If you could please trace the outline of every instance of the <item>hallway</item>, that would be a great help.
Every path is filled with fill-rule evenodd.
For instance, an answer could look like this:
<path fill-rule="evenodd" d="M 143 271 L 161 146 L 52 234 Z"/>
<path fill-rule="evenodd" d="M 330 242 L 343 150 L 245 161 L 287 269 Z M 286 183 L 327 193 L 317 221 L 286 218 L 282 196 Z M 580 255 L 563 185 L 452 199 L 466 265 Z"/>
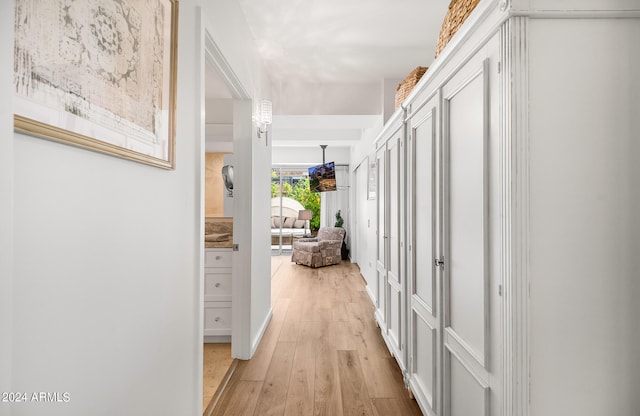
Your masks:
<path fill-rule="evenodd" d="M 344 261 L 339 265 L 317 269 L 291 264 L 289 256 L 272 257 L 272 299 L 273 317 L 258 349 L 250 361 L 240 361 L 212 415 L 239 415 L 329 415 L 333 416 L 364 415 L 421 415 L 417 403 L 410 399 L 395 360 L 388 352 L 373 318 L 374 308 L 365 290 L 364 282 L 356 265 Z"/>

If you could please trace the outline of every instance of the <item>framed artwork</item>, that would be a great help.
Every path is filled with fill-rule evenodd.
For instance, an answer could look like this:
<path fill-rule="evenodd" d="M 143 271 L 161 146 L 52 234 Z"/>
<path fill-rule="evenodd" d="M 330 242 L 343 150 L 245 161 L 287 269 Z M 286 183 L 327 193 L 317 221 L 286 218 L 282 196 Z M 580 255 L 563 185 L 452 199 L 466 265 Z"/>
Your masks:
<path fill-rule="evenodd" d="M 376 198 L 376 186 L 377 182 L 376 169 L 376 162 L 375 153 L 368 157 L 367 165 L 368 163 L 368 170 L 367 193 L 367 199 L 372 200 Z"/>
<path fill-rule="evenodd" d="M 14 127 L 16 131 L 167 169 L 175 168 L 175 116 L 178 0 L 16 0 L 15 14 L 14 75 Z"/>

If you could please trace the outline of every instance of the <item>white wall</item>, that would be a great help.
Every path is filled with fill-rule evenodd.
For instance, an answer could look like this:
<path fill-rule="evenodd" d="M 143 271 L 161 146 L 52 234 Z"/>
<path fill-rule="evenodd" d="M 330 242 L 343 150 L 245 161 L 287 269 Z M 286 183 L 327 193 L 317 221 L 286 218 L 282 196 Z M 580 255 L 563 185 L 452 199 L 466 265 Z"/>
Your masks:
<path fill-rule="evenodd" d="M 531 278 L 530 335 L 532 416 L 578 415 L 593 416 L 599 415 L 624 416 L 640 414 L 640 358 L 639 294 L 640 258 L 640 204 L 639 133 L 640 83 L 636 74 L 640 63 L 640 51 L 634 43 L 640 36 L 640 19 L 557 20 L 530 20 L 530 42 L 531 167 Z"/>
<path fill-rule="evenodd" d="M 10 100 L 0 101 L 0 127 L 8 139 L 0 141 L 0 192 L 7 197 L 0 199 L 0 333 L 0 383 L 3 391 L 70 392 L 71 402 L 64 404 L 30 404 L 15 406 L 13 414 L 172 415 L 201 415 L 201 262 L 203 151 L 201 84 L 203 79 L 196 0 L 180 1 L 176 161 L 176 170 L 168 171 L 12 132 L 12 108 Z M 263 75 L 246 27 L 238 25 L 238 6 L 233 2 L 206 2 L 209 26 L 218 29 L 214 36 L 242 82 L 256 99 L 268 96 L 268 82 Z M 250 240 L 251 337 L 255 343 L 270 312 L 268 231 L 269 213 L 253 216 L 254 241 Z M 5 97 L 12 95 L 13 25 L 13 0 L 1 3 L 4 41 L 0 46 L 0 77 Z M 270 150 L 247 133 L 253 170 L 247 173 L 251 181 L 269 178 Z M 251 190 L 252 204 L 268 205 L 268 185 L 264 192 Z M 251 202 L 245 207 L 247 218 L 253 215 Z M 1 404 L 0 414 L 9 414 L 9 407 Z"/>
<path fill-rule="evenodd" d="M 355 229 L 356 239 L 356 261 L 360 268 L 361 273 L 367 282 L 368 289 L 372 295 L 375 295 L 377 288 L 375 282 L 376 238 L 376 200 L 367 200 L 367 186 L 368 170 L 367 166 L 368 160 L 367 160 L 359 166 L 355 172 L 356 182 L 354 215 L 352 218 L 352 229 Z"/>
<path fill-rule="evenodd" d="M 234 235 L 234 242 L 239 244 L 241 260 L 239 264 L 239 274 L 249 277 L 248 286 L 243 289 L 249 294 L 245 304 L 233 306 L 245 308 L 249 313 L 250 322 L 248 341 L 254 350 L 259 341 L 271 314 L 270 297 L 270 269 L 271 265 L 270 250 L 270 212 L 261 208 L 270 205 L 270 189 L 271 145 L 265 145 L 264 139 L 257 139 L 255 123 L 251 123 L 247 120 L 238 121 L 241 125 L 240 131 L 236 131 L 237 125 L 235 119 L 239 106 L 252 105 L 255 119 L 256 102 L 264 98 L 272 98 L 269 80 L 264 71 L 254 43 L 240 7 L 238 3 L 224 0 L 202 1 L 203 12 L 207 17 L 207 29 L 237 77 L 253 100 L 253 104 L 249 102 L 237 103 L 234 109 L 234 152 L 237 157 L 237 173 L 238 196 L 234 201 L 237 217 L 246 219 L 240 228 L 235 226 Z M 249 358 L 252 352 L 244 350 L 239 351 L 234 344 L 234 356 L 241 358 Z M 237 230 L 244 235 L 235 235 Z"/>
<path fill-rule="evenodd" d="M 385 124 L 389 119 L 396 111 L 395 104 L 395 95 L 397 88 L 398 84 L 402 83 L 402 79 L 384 79 L 382 82 L 382 108 L 383 120 Z"/>
<path fill-rule="evenodd" d="M 233 120 L 233 99 L 227 98 L 210 98 L 205 101 L 206 112 L 205 115 L 205 122 L 215 124 L 232 124 Z M 231 140 L 231 136 L 226 139 Z"/>
<path fill-rule="evenodd" d="M 357 256 L 356 261 L 360 268 L 361 273 L 367 282 L 370 295 L 374 295 L 378 291 L 375 286 L 376 238 L 376 221 L 377 215 L 375 199 L 367 200 L 367 164 L 370 156 L 375 157 L 375 151 L 374 142 L 383 128 L 381 117 L 379 126 L 364 130 L 360 143 L 351 148 L 351 169 L 356 169 L 355 174 L 356 187 L 352 187 L 350 191 L 353 203 L 352 208 L 358 217 L 356 225 L 353 215 L 351 226 L 355 230 L 356 238 L 355 242 L 352 241 L 352 250 L 354 243 Z"/>
<path fill-rule="evenodd" d="M 13 332 L 8 336 L 12 341 L 12 391 L 70 392 L 71 401 L 65 404 L 22 404 L 14 408 L 16 415 L 122 414 L 195 415 L 201 412 L 201 372 L 198 368 L 201 344 L 198 264 L 199 260 L 201 165 L 200 101 L 201 76 L 197 62 L 197 25 L 193 0 L 180 1 L 176 163 L 176 171 L 168 171 L 20 134 L 9 134 L 4 141 L 13 141 L 15 192 L 8 194 L 14 205 Z M 0 44 L 0 62 L 11 62 L 13 57 L 12 42 Z M 1 16 L 14 16 L 4 1 Z M 1 118 L 5 119 L 12 110 L 3 104 Z M 1 26 L 13 28 L 11 22 Z"/>
<path fill-rule="evenodd" d="M 0 391 L 5 392 L 11 391 L 12 333 L 13 253 L 13 205 L 12 201 L 13 187 L 13 139 L 12 100 L 7 98 L 12 96 L 13 68 L 12 50 L 13 40 L 13 12 L 14 0 L 6 0 L 0 7 L 0 36 L 3 40 L 0 50 L 0 55 L 5 59 L 0 59 L 0 96 L 4 97 L 0 102 L 0 148 L 0 335 L 0 387 Z M 0 403 L 0 415 L 8 415 L 8 404 Z"/>
<path fill-rule="evenodd" d="M 350 156 L 351 160 L 350 165 L 355 168 L 357 166 L 367 157 L 372 154 L 375 150 L 374 142 L 381 132 L 384 125 L 382 121 L 382 117 L 380 117 L 379 124 L 371 128 L 364 129 L 360 142 L 353 146 L 352 147 Z"/>
<path fill-rule="evenodd" d="M 349 243 L 352 238 L 350 225 L 351 213 L 349 195 L 351 189 L 350 178 L 350 170 L 348 165 L 346 166 L 336 166 L 336 177 L 337 191 L 321 193 L 321 210 L 320 227 L 327 226 L 333 227 L 335 224 L 337 211 L 341 210 L 341 215 L 344 221 L 343 226 L 346 232 L 346 239 L 345 241 L 349 248 Z"/>
<path fill-rule="evenodd" d="M 273 147 L 272 152 L 272 161 L 274 165 L 286 165 L 290 166 L 305 165 L 317 165 L 322 163 L 322 150 L 319 145 L 313 146 L 296 147 L 292 146 L 282 147 Z M 333 161 L 337 164 L 349 164 L 350 160 L 350 148 L 345 146 L 337 146 L 329 145 L 325 150 L 325 161 L 329 162 Z"/>
<path fill-rule="evenodd" d="M 268 79 L 264 71 L 254 42 L 241 9 L 238 3 L 222 0 L 199 0 L 207 21 L 207 28 L 230 66 L 234 69 L 235 74 L 250 94 L 261 92 L 265 96 L 251 96 L 254 99 L 270 98 L 271 93 Z"/>

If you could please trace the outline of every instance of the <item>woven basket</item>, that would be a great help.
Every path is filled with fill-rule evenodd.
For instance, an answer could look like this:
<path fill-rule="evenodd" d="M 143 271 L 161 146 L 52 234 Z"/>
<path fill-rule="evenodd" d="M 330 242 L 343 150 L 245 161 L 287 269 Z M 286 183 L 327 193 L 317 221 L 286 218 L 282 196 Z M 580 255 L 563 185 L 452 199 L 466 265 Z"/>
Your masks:
<path fill-rule="evenodd" d="M 470 14 L 481 0 L 451 0 L 449 7 L 441 28 L 436 48 L 435 57 L 437 57 L 446 46 Z"/>
<path fill-rule="evenodd" d="M 397 109 L 406 98 L 424 74 L 428 68 L 424 67 L 418 66 L 399 84 L 396 89 L 395 100 L 395 108 Z"/>

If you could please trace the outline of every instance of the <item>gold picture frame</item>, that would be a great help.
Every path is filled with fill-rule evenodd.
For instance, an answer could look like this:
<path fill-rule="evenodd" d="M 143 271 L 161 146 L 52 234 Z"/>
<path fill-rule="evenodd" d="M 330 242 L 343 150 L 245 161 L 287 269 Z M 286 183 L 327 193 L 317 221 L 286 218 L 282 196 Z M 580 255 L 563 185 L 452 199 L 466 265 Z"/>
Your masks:
<path fill-rule="evenodd" d="M 167 169 L 175 169 L 175 116 L 177 61 L 178 0 L 99 0 L 70 2 L 63 0 L 16 0 L 15 14 L 14 79 L 14 130 L 23 133 Z"/>

